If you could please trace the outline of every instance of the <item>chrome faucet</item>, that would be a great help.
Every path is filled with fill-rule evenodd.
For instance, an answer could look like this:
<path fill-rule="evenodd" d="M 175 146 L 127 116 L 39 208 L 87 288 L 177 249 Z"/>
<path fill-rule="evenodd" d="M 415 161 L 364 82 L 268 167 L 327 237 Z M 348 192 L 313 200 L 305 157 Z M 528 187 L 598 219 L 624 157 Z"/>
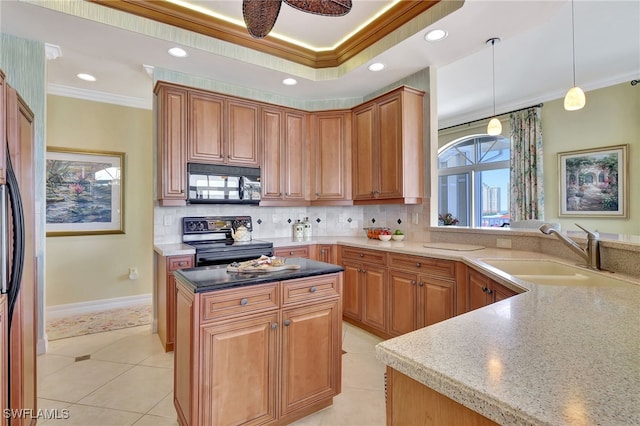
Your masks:
<path fill-rule="evenodd" d="M 572 240 L 563 235 L 549 224 L 545 223 L 539 227 L 540 231 L 548 235 L 553 234 L 572 250 L 587 261 L 587 268 L 600 270 L 599 233 L 590 231 L 577 224 L 574 224 L 577 226 L 587 234 L 587 245 L 584 249 Z"/>

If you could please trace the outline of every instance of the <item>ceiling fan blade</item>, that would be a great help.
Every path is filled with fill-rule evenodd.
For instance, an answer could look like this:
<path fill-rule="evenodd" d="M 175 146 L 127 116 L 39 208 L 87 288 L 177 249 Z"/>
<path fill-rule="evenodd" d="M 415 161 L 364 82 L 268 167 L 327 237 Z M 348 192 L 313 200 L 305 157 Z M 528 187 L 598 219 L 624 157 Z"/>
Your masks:
<path fill-rule="evenodd" d="M 264 38 L 272 29 L 278 16 L 281 6 L 281 0 L 243 0 L 243 17 L 247 28 L 250 35 L 255 38 Z"/>
<path fill-rule="evenodd" d="M 352 0 L 282 0 L 287 4 L 296 9 L 306 12 L 319 15 L 328 16 L 342 16 L 347 14 L 352 8 Z"/>

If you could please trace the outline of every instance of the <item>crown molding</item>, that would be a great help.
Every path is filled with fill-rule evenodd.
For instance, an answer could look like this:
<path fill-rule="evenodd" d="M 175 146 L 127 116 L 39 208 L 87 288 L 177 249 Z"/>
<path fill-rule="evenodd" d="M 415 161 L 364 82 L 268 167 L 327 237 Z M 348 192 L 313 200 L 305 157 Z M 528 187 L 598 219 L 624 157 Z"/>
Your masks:
<path fill-rule="evenodd" d="M 62 85 L 49 83 L 47 86 L 47 92 L 48 94 L 99 102 L 108 103 L 122 106 L 152 110 L 152 95 L 150 90 L 149 99 L 117 95 L 108 93 L 76 88 Z"/>
<path fill-rule="evenodd" d="M 324 68 L 337 67 L 382 39 L 389 34 L 430 9 L 443 0 L 401 1 L 349 39 L 333 50 L 318 52 L 268 36 L 262 39 L 255 39 L 248 34 L 246 28 L 167 2 L 142 0 L 87 0 L 90 2 L 152 20 L 208 36 L 268 54 L 303 65 L 317 69 Z"/>

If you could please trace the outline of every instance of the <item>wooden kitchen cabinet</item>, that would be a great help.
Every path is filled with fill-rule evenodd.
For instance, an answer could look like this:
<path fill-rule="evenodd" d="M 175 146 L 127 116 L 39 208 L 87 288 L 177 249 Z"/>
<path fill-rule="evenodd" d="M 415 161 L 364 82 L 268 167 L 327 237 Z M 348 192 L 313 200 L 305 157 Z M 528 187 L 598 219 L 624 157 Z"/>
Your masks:
<path fill-rule="evenodd" d="M 187 162 L 233 165 L 259 167 L 258 120 L 258 104 L 211 93 L 198 91 L 190 91 L 188 95 L 188 143 Z"/>
<path fill-rule="evenodd" d="M 396 336 L 451 318 L 455 315 L 456 271 L 456 262 L 445 260 L 421 257 L 392 254 L 389 257 L 389 335 Z"/>
<path fill-rule="evenodd" d="M 386 262 L 387 257 L 385 252 L 346 247 L 342 247 L 340 256 L 345 276 L 343 303 L 343 316 L 348 319 L 355 320 L 355 324 L 376 334 L 386 333 L 387 329 L 388 283 L 387 285 Z"/>
<path fill-rule="evenodd" d="M 0 376 L 0 380 L 3 385 L 0 389 L 0 401 L 1 407 L 9 407 L 8 402 L 9 394 L 8 396 L 9 388 L 7 385 L 9 381 L 8 367 L 9 343 L 8 326 L 7 295 L 5 294 L 0 294 Z M 1 426 L 9 425 L 7 416 L 2 416 L 0 423 Z"/>
<path fill-rule="evenodd" d="M 169 352 L 174 349 L 175 334 L 175 278 L 173 274 L 175 270 L 193 267 L 194 260 L 192 255 L 166 256 L 162 256 L 156 255 L 156 265 L 157 269 L 156 278 L 157 312 L 157 328 L 158 334 L 165 351 Z"/>
<path fill-rule="evenodd" d="M 336 254 L 337 246 L 334 244 L 316 244 L 316 260 L 327 263 L 336 264 L 337 262 L 337 252 Z"/>
<path fill-rule="evenodd" d="M 177 279 L 177 330 L 175 356 L 174 399 L 179 425 L 287 424 L 331 404 L 332 398 L 341 391 L 341 304 L 342 274 L 338 273 L 223 290 L 197 293 Z"/>
<path fill-rule="evenodd" d="M 374 204 L 395 203 L 416 204 L 421 203 L 424 191 L 423 184 L 424 177 L 423 156 L 423 102 L 424 92 L 404 86 L 397 89 L 353 109 L 353 129 L 352 133 L 353 155 L 352 163 L 353 195 L 354 204 Z"/>
<path fill-rule="evenodd" d="M 470 311 L 513 296 L 519 293 L 502 285 L 483 274 L 473 269 L 468 268 L 467 296 L 468 300 L 467 305 L 468 311 Z"/>
<path fill-rule="evenodd" d="M 187 193 L 186 155 L 187 120 L 187 88 L 162 82 L 157 82 L 154 92 L 157 102 L 156 110 L 157 132 L 157 177 L 157 198 L 160 206 L 186 206 Z"/>
<path fill-rule="evenodd" d="M 351 154 L 351 111 L 347 110 L 310 113 L 311 153 L 310 170 L 311 188 L 310 195 L 311 205 L 317 204 L 324 205 L 352 205 Z"/>
<path fill-rule="evenodd" d="M 0 185 L 4 185 L 6 182 L 6 144 L 4 139 L 6 138 L 6 89 L 5 76 L 4 72 L 0 68 L 0 136 L 2 136 L 2 140 L 0 144 Z"/>
<path fill-rule="evenodd" d="M 260 113 L 261 123 L 261 132 L 264 148 L 262 167 L 262 197 L 260 205 L 264 206 L 277 205 L 301 205 L 308 204 L 308 181 L 307 177 L 308 165 L 308 160 L 306 140 L 306 114 L 298 111 L 272 106 L 263 106 Z"/>
<path fill-rule="evenodd" d="M 310 253 L 310 247 L 307 245 L 297 245 L 295 246 L 291 246 L 279 247 L 274 249 L 274 255 L 280 257 L 289 258 L 298 257 L 307 258 L 311 258 Z"/>

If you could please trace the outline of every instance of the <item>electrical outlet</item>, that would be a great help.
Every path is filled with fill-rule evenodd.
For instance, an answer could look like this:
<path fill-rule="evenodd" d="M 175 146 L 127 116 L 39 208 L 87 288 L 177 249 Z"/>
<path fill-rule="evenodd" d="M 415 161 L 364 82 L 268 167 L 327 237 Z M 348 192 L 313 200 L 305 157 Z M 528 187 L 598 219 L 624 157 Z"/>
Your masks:
<path fill-rule="evenodd" d="M 511 240 L 509 239 L 497 238 L 496 243 L 496 247 L 499 248 L 504 248 L 511 249 Z"/>
<path fill-rule="evenodd" d="M 129 276 L 128 276 L 130 280 L 135 280 L 139 277 L 138 270 L 138 269 L 134 267 L 130 267 L 132 268 L 129 268 Z"/>

